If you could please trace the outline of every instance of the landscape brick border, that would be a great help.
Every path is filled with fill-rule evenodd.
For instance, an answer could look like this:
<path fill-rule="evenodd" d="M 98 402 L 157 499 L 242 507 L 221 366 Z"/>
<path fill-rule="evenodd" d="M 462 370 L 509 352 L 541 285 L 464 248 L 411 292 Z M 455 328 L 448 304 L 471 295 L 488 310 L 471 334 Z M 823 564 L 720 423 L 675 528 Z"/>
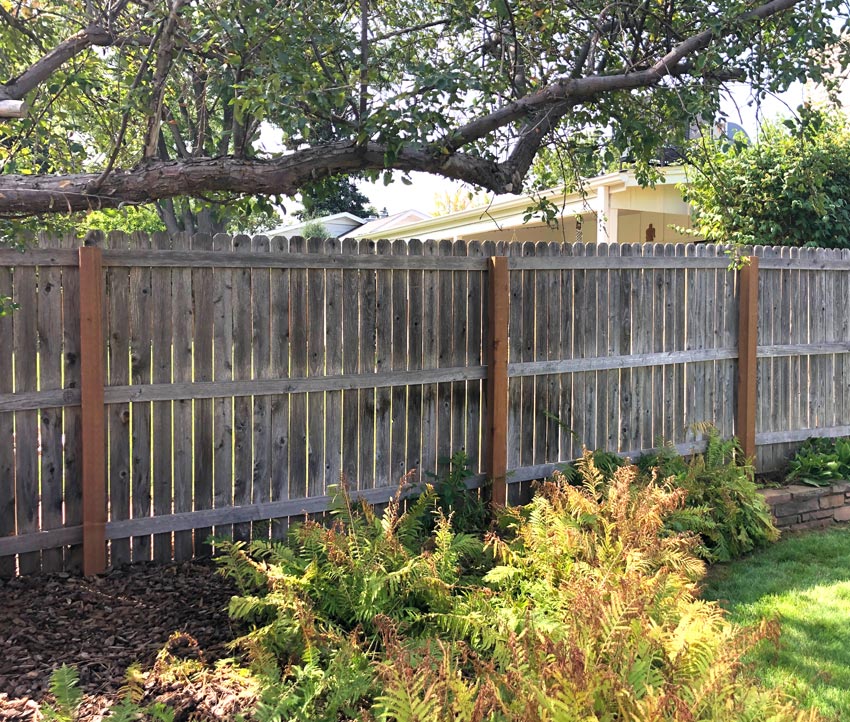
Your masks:
<path fill-rule="evenodd" d="M 827 527 L 834 523 L 850 521 L 850 482 L 838 482 L 829 486 L 819 487 L 792 485 L 775 489 L 764 489 L 760 491 L 771 510 L 777 526 L 780 530 L 800 531 Z"/>

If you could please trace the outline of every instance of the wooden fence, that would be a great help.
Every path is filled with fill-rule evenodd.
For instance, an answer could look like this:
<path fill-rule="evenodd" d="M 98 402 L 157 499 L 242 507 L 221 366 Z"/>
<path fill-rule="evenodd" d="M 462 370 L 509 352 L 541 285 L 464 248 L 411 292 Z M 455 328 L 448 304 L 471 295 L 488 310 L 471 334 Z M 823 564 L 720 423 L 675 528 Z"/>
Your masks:
<path fill-rule="evenodd" d="M 462 448 L 470 456 L 472 487 L 494 477 L 494 498 L 521 499 L 530 482 L 579 454 L 582 444 L 634 456 L 667 440 L 686 452 L 701 445 L 692 423 L 712 420 L 724 435 L 740 434 L 764 470 L 777 468 L 792 446 L 811 435 L 850 435 L 850 252 L 755 248 L 755 262 L 740 272 L 727 271 L 728 259 L 716 246 L 353 241 L 115 233 L 79 250 L 79 240 L 42 238 L 38 248 L 23 253 L 0 249 L 0 296 L 11 296 L 20 309 L 0 319 L 0 575 L 101 568 L 141 560 L 181 560 L 205 553 L 208 533 L 267 538 L 284 536 L 290 519 L 328 510 L 330 487 L 344 475 L 357 494 L 379 504 L 389 498 L 408 469 L 415 483 L 440 470 L 440 459 Z"/>

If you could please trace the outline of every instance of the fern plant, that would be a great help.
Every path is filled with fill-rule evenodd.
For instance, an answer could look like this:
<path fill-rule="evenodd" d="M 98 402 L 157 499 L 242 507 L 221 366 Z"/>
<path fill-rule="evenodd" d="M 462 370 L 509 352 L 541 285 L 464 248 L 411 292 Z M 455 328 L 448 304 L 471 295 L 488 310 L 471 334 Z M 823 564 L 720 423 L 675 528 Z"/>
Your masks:
<path fill-rule="evenodd" d="M 777 540 L 780 534 L 773 523 L 769 508 L 757 490 L 754 466 L 744 455 L 736 438 L 723 440 L 714 426 L 707 425 L 702 428 L 707 435 L 706 451 L 687 460 L 669 446 L 656 453 L 637 460 L 645 481 L 655 475 L 670 479 L 687 493 L 687 502 L 684 508 L 669 518 L 668 529 L 674 532 L 688 531 L 698 533 L 702 541 L 699 553 L 709 561 L 727 561 Z"/>
<path fill-rule="evenodd" d="M 52 673 L 48 687 L 50 693 L 55 701 L 53 705 L 47 705 L 41 709 L 45 719 L 51 722 L 72 722 L 77 719 L 77 714 L 84 696 L 79 688 L 79 674 L 74 667 L 64 664 Z"/>
<path fill-rule="evenodd" d="M 696 719 L 716 722 L 817 719 L 816 713 L 799 713 L 776 693 L 759 689 L 743 674 L 742 656 L 751 645 L 772 631 L 767 627 L 744 631 L 729 624 L 718 606 L 698 600 L 694 594 L 705 565 L 692 553 L 697 540 L 693 534 L 669 534 L 666 520 L 683 507 L 686 492 L 667 480 L 656 479 L 639 485 L 635 467 L 617 469 L 609 483 L 588 452 L 576 466 L 582 484 L 572 484 L 560 473 L 543 485 L 529 506 L 511 511 L 514 537 L 507 539 L 491 534 L 487 540 L 499 563 L 483 579 L 491 594 L 472 593 L 464 603 L 485 613 L 505 645 L 484 656 L 458 641 L 441 641 L 425 649 L 398 641 L 385 643 L 385 657 L 380 666 L 384 687 L 372 709 L 381 720 L 597 720 L 611 722 L 627 719 L 677 722 Z"/>
<path fill-rule="evenodd" d="M 543 484 L 529 506 L 506 510 L 499 532 L 489 531 L 483 540 L 455 532 L 449 517 L 437 511 L 435 527 L 422 544 L 423 518 L 437 505 L 433 488 L 404 508 L 398 495 L 380 516 L 340 491 L 333 523 L 328 528 L 309 522 L 291 531 L 290 545 L 223 543 L 222 572 L 240 580 L 248 588 L 231 602 L 231 614 L 250 622 L 253 629 L 239 641 L 267 681 L 254 716 L 261 720 L 385 720 L 389 722 L 430 721 L 625 720 L 732 722 L 769 719 L 778 722 L 815 720 L 815 714 L 800 715 L 774 692 L 759 689 L 743 673 L 742 655 L 772 629 L 743 630 L 728 623 L 720 607 L 700 601 L 695 594 L 706 565 L 696 554 L 697 534 L 672 532 L 669 523 L 685 506 L 686 490 L 657 474 L 639 484 L 637 467 L 620 466 L 610 476 L 598 468 L 589 452 L 576 464 L 577 484 L 558 474 Z M 491 561 L 486 571 L 468 562 L 487 553 Z"/>

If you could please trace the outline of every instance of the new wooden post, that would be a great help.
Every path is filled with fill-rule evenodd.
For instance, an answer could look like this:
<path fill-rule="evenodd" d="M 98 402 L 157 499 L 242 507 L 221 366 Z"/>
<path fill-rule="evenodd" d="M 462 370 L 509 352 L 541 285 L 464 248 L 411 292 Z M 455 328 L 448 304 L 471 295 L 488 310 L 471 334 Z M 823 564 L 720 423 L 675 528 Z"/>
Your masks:
<path fill-rule="evenodd" d="M 737 406 L 737 434 L 746 458 L 756 458 L 756 402 L 758 319 L 758 286 L 759 266 L 758 257 L 752 256 L 749 263 L 740 270 L 739 281 L 738 387 Z"/>
<path fill-rule="evenodd" d="M 491 257 L 489 261 L 489 335 L 490 341 L 487 384 L 488 408 L 489 417 L 487 427 L 490 436 L 488 468 L 492 483 L 492 507 L 505 506 L 507 502 L 506 472 L 507 468 L 508 369 L 508 327 L 510 296 L 508 257 Z"/>
<path fill-rule="evenodd" d="M 83 514 L 83 571 L 86 576 L 105 572 L 106 562 L 105 526 L 106 520 L 105 429 L 104 396 L 104 357 L 102 319 L 102 253 L 98 247 L 84 247 L 79 249 L 81 380 Z"/>

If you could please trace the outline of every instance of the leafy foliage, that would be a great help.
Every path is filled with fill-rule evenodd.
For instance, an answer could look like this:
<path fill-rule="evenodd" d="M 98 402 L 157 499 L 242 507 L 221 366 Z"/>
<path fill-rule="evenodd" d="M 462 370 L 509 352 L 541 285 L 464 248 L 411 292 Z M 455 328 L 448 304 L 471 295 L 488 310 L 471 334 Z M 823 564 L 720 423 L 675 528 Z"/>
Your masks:
<path fill-rule="evenodd" d="M 837 114 L 831 117 L 820 111 L 804 106 L 798 109 L 799 117 L 764 126 L 757 143 L 750 145 L 737 138 L 732 144 L 727 141 L 706 141 L 705 147 L 691 156 L 697 170 L 690 172 L 689 184 L 681 189 L 692 207 L 692 221 L 695 232 L 709 240 L 723 243 L 850 248 L 850 130 L 844 117 Z"/>
<path fill-rule="evenodd" d="M 341 720 L 431 721 L 636 720 L 725 722 L 815 720 L 816 714 L 800 715 L 779 694 L 756 687 L 744 672 L 742 655 L 772 628 L 743 630 L 728 623 L 719 607 L 694 596 L 705 567 L 693 552 L 698 540 L 692 533 L 670 533 L 666 521 L 683 507 L 685 491 L 657 478 L 638 485 L 635 466 L 619 467 L 608 481 L 587 452 L 577 466 L 581 485 L 570 484 L 560 473 L 544 484 L 528 507 L 507 510 L 499 525 L 505 533 L 488 532 L 483 539 L 455 532 L 430 488 L 404 510 L 398 494 L 380 516 L 364 505 L 355 506 L 343 488 L 330 527 L 310 522 L 292 530 L 290 544 L 222 542 L 221 569 L 243 589 L 231 602 L 231 615 L 251 623 L 251 631 L 237 641 L 268 681 L 255 717 L 261 720 Z M 428 508 L 435 514 L 435 527 L 422 546 L 423 513 Z M 479 567 L 483 552 L 490 558 L 485 569 Z"/>
<path fill-rule="evenodd" d="M 702 540 L 701 554 L 710 561 L 728 561 L 776 540 L 779 534 L 773 523 L 769 509 L 757 490 L 754 478 L 754 467 L 744 456 L 737 439 L 722 440 L 715 426 L 707 426 L 707 450 L 687 460 L 669 446 L 657 453 L 643 457 L 637 461 L 645 477 L 656 476 L 670 478 L 671 482 L 687 493 L 687 505 L 668 519 L 668 528 L 674 531 L 690 531 L 698 533 Z"/>
<path fill-rule="evenodd" d="M 122 183 L 140 179 L 152 162 L 189 171 L 174 177 L 181 193 L 213 194 L 213 202 L 258 202 L 252 194 L 291 194 L 327 176 L 364 173 L 376 179 L 392 170 L 434 172 L 502 192 L 520 192 L 537 150 L 558 143 L 565 159 L 564 182 L 569 183 L 591 163 L 590 143 L 604 130 L 604 166 L 629 150 L 644 181 L 658 176 L 652 163 L 660 146 L 679 140 L 693 117 L 715 113 L 726 79 L 752 81 L 759 96 L 786 89 L 794 80 L 824 80 L 824 53 L 836 44 L 839 63 L 847 59 L 848 49 L 839 43 L 846 11 L 842 0 L 761 5 L 728 0 L 691 0 L 662 7 L 634 0 L 613 4 L 596 0 L 539 2 L 390 0 L 381 4 L 294 0 L 211 0 L 204 2 L 115 3 L 104 0 L 1 0 L 0 46 L 4 60 L 0 94 L 26 98 L 32 107 L 28 117 L 0 125 L 0 173 L 18 188 L 35 192 L 41 176 L 92 173 L 83 184 L 24 202 L 0 197 L 0 212 L 14 215 L 169 199 L 175 189 L 150 183 L 130 194 L 100 178 L 105 169 L 127 171 Z M 50 52 L 71 36 L 79 39 L 67 62 L 50 62 L 29 86 L 20 85 L 21 77 L 41 58 L 68 58 Z M 181 202 L 178 209 L 162 206 L 171 223 L 202 223 L 201 214 Z"/>
<path fill-rule="evenodd" d="M 304 226 L 303 233 L 306 238 L 315 238 L 326 239 L 331 237 L 330 233 L 324 223 L 318 219 L 310 219 Z"/>
<path fill-rule="evenodd" d="M 787 477 L 787 482 L 804 484 L 812 486 L 827 486 L 838 480 L 850 480 L 850 438 L 810 438 L 804 442 L 789 463 L 789 469 Z"/>
<path fill-rule="evenodd" d="M 301 220 L 308 220 L 343 212 L 347 212 L 362 217 L 375 214 L 375 209 L 368 206 L 369 200 L 349 178 L 341 176 L 333 176 L 315 181 L 304 186 L 301 191 L 302 210 L 294 214 Z"/>
<path fill-rule="evenodd" d="M 473 476 L 468 455 L 465 451 L 459 450 L 449 458 L 440 458 L 439 462 L 444 470 L 442 474 L 428 473 L 432 480 L 436 507 L 451 520 L 453 530 L 467 533 L 483 533 L 489 524 L 489 513 L 480 490 L 467 488 L 465 481 Z"/>
<path fill-rule="evenodd" d="M 51 722 L 73 722 L 77 717 L 77 713 L 81 704 L 83 696 L 79 686 L 79 676 L 76 669 L 64 664 L 52 673 L 49 684 L 49 690 L 55 701 L 55 705 L 49 705 L 42 709 L 45 719 Z"/>

